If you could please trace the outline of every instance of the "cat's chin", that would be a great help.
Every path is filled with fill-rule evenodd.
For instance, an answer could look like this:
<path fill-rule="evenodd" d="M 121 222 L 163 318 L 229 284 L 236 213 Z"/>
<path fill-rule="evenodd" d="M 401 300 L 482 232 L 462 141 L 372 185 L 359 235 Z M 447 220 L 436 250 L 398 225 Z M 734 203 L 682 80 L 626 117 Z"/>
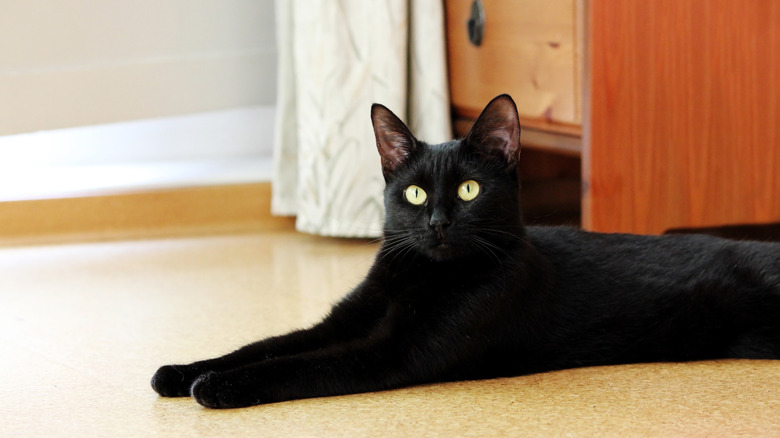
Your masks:
<path fill-rule="evenodd" d="M 462 256 L 462 253 L 457 248 L 450 244 L 446 243 L 438 243 L 428 248 L 425 252 L 428 257 L 434 261 L 449 261 L 454 260 Z"/>

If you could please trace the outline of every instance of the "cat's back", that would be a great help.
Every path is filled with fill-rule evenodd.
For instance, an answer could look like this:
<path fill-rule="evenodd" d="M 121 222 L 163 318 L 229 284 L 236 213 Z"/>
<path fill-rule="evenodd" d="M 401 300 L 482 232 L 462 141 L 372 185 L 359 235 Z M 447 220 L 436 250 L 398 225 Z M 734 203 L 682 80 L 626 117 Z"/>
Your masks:
<path fill-rule="evenodd" d="M 583 278 L 593 276 L 608 276 L 613 279 L 628 281 L 635 277 L 647 282 L 671 283 L 711 277 L 747 275 L 775 287 L 780 291 L 780 243 L 737 241 L 703 235 L 674 235 L 652 236 L 625 234 L 610 234 L 589 232 L 569 227 L 528 227 L 528 238 L 538 252 L 545 257 L 559 274 Z"/>
<path fill-rule="evenodd" d="M 771 358 L 776 354 L 777 334 L 770 341 L 762 337 L 766 330 L 777 333 L 780 308 L 780 244 L 729 240 L 703 235 L 675 235 L 653 236 L 592 233 L 570 228 L 530 227 L 527 238 L 550 267 L 549 286 L 540 292 L 546 298 L 546 310 L 555 338 L 545 337 L 541 345 L 551 344 L 548 353 L 551 363 L 562 366 L 662 360 L 686 360 L 717 357 L 765 357 L 742 347 L 768 344 Z M 744 338 L 752 333 L 763 333 L 754 338 Z M 740 339 L 748 339 L 748 344 L 740 344 Z"/>

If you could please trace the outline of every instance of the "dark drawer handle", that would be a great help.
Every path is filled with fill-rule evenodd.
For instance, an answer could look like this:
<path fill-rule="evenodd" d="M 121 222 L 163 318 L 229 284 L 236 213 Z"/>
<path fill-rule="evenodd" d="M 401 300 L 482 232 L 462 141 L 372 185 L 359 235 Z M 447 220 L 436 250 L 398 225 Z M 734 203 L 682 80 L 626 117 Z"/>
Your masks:
<path fill-rule="evenodd" d="M 484 7 L 480 0 L 474 0 L 471 5 L 471 12 L 470 17 L 467 22 L 467 27 L 469 40 L 473 45 L 477 46 L 481 45 L 484 33 L 485 19 Z"/>

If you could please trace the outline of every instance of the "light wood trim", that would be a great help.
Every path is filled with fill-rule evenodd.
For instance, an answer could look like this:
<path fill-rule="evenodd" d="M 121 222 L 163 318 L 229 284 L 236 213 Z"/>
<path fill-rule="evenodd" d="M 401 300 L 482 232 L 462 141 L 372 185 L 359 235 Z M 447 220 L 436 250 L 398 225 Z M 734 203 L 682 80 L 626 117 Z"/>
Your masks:
<path fill-rule="evenodd" d="M 294 219 L 275 217 L 270 215 L 271 183 L 248 184 L 175 189 L 103 196 L 41 200 L 6 202 L 0 203 L 0 245 L 7 245 L 69 241 L 119 239 L 255 231 L 282 231 L 294 229 Z"/>

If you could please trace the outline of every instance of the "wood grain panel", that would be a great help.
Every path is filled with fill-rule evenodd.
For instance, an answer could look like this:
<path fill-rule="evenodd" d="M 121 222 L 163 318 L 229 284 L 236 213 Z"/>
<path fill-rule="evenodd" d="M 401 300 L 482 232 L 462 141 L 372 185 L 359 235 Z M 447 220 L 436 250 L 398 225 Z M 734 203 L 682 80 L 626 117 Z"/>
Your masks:
<path fill-rule="evenodd" d="M 583 223 L 589 230 L 658 233 L 670 228 L 706 226 L 739 223 L 775 222 L 780 219 L 780 22 L 780 1 L 706 0 L 629 0 L 625 1 L 591 0 L 589 4 L 590 86 L 590 127 L 583 169 L 587 185 L 584 202 Z"/>
<path fill-rule="evenodd" d="M 501 93 L 510 93 L 516 101 L 520 114 L 526 118 L 574 124 L 580 124 L 580 102 L 575 11 L 575 0 L 483 0 L 486 19 L 483 43 L 477 47 L 469 42 L 466 23 L 469 17 L 472 0 L 451 0 L 446 2 L 447 42 L 451 99 L 456 113 L 467 118 L 476 117 L 489 100 Z"/>

